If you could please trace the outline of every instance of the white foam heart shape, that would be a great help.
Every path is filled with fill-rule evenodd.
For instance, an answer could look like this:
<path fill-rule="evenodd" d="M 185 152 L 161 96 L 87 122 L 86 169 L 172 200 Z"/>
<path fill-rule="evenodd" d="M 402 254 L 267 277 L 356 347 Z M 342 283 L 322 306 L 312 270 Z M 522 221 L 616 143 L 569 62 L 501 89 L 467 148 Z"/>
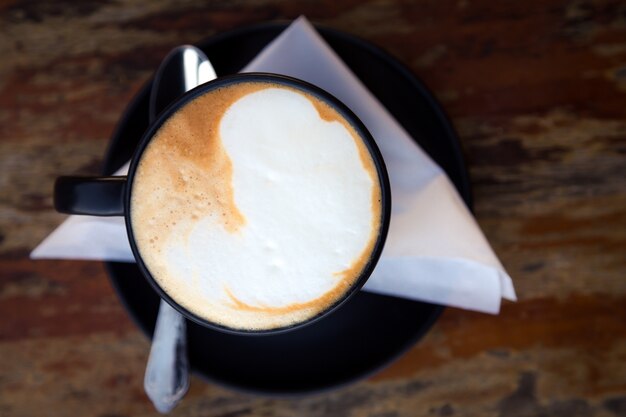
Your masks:
<path fill-rule="evenodd" d="M 352 271 L 353 265 L 371 251 L 371 243 L 376 237 L 380 218 L 378 182 L 372 161 L 356 132 L 336 111 L 334 120 L 324 114 L 317 99 L 290 88 L 267 87 L 248 94 L 234 102 L 223 115 L 219 127 L 219 139 L 232 167 L 232 187 L 234 203 L 243 220 L 238 227 L 230 227 L 220 215 L 180 216 L 166 239 L 159 262 L 165 260 L 163 273 L 148 267 L 171 296 L 197 315 L 228 326 L 240 328 L 268 328 L 306 319 L 342 294 L 355 280 L 362 268 Z"/>

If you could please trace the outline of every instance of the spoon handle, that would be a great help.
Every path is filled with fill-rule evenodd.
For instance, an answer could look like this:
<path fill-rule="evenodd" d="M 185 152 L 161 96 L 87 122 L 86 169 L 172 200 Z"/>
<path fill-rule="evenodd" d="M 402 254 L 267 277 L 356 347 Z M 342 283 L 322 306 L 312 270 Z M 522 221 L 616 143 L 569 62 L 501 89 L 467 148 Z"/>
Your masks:
<path fill-rule="evenodd" d="M 159 412 L 164 413 L 171 411 L 178 402 L 185 394 L 189 386 L 189 366 L 186 351 L 187 340 L 186 335 L 186 323 L 184 317 L 163 300 L 161 300 L 150 353 L 144 380 L 144 387 L 146 392 Z"/>

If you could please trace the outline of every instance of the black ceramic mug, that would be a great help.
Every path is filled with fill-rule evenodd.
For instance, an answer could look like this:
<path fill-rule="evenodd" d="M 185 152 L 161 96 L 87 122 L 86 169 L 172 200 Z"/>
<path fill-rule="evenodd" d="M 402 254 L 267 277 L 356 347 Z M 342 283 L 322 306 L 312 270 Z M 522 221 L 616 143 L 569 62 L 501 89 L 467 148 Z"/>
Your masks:
<path fill-rule="evenodd" d="M 64 176 L 57 179 L 54 191 L 54 203 L 57 211 L 70 214 L 105 216 L 124 216 L 129 241 L 133 254 L 142 273 L 158 294 L 173 307 L 186 317 L 206 327 L 237 334 L 274 334 L 302 327 L 326 316 L 346 302 L 363 286 L 371 274 L 381 254 L 388 230 L 391 210 L 391 200 L 390 187 L 384 161 L 376 144 L 369 132 L 353 112 L 333 96 L 318 87 L 297 79 L 273 74 L 250 73 L 222 77 L 201 85 L 185 94 L 169 106 L 146 131 L 132 157 L 127 176 L 105 177 L 80 177 Z M 183 306 L 172 298 L 153 277 L 145 263 L 136 241 L 130 212 L 134 181 L 139 164 L 146 149 L 161 127 L 177 113 L 181 108 L 206 94 L 222 88 L 243 83 L 267 83 L 307 93 L 330 106 L 351 126 L 361 139 L 374 164 L 380 190 L 380 198 L 381 206 L 378 233 L 371 251 L 358 277 L 346 291 L 330 305 L 314 316 L 292 325 L 263 330 L 246 330 L 229 327 L 204 319 Z"/>

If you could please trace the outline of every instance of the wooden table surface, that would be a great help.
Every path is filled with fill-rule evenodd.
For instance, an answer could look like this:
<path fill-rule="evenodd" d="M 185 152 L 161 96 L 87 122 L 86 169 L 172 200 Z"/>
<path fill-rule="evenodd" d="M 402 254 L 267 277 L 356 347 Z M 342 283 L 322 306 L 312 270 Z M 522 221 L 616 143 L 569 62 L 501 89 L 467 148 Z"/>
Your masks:
<path fill-rule="evenodd" d="M 59 174 L 97 174 L 112 130 L 124 108 L 170 48 L 244 25 L 306 15 L 311 21 L 358 35 L 379 45 L 403 62 L 434 91 L 456 125 L 469 166 L 478 221 L 515 282 L 520 301 L 505 304 L 499 317 L 448 308 L 426 337 L 395 363 L 369 379 L 323 395 L 282 399 L 240 394 L 193 377 L 189 394 L 172 415 L 191 416 L 569 416 L 626 416 L 626 3 L 603 1 L 420 1 L 396 0 L 302 1 L 277 0 L 193 2 L 161 1 L 0 1 L 0 416 L 141 416 L 156 415 L 141 386 L 150 343 L 131 321 L 113 291 L 101 262 L 29 261 L 28 253 L 65 218 L 52 210 L 51 187 Z"/>

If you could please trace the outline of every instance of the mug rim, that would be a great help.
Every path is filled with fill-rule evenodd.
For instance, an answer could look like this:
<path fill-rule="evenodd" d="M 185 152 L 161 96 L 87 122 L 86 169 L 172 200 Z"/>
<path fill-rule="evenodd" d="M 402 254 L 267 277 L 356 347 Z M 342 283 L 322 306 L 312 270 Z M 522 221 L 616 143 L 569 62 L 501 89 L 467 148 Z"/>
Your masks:
<path fill-rule="evenodd" d="M 391 189 L 387 171 L 383 157 L 373 137 L 358 117 L 340 100 L 326 91 L 310 83 L 296 78 L 278 74 L 254 72 L 222 76 L 198 86 L 182 95 L 162 112 L 143 134 L 132 156 L 127 176 L 127 185 L 124 192 L 124 217 L 129 243 L 138 267 L 144 277 L 161 298 L 186 318 L 204 327 L 231 334 L 252 336 L 273 335 L 292 331 L 311 324 L 329 315 L 340 307 L 359 291 L 370 277 L 381 255 L 388 234 L 391 212 Z M 180 304 L 165 291 L 154 278 L 145 264 L 135 241 L 131 218 L 131 198 L 136 170 L 149 143 L 165 122 L 188 103 L 215 89 L 243 82 L 259 82 L 282 85 L 300 90 L 312 95 L 331 106 L 355 129 L 370 154 L 377 173 L 380 188 L 381 204 L 380 224 L 375 244 L 365 265 L 357 278 L 341 297 L 324 309 L 308 319 L 286 326 L 268 329 L 242 329 L 230 327 L 208 320 L 194 313 Z"/>

